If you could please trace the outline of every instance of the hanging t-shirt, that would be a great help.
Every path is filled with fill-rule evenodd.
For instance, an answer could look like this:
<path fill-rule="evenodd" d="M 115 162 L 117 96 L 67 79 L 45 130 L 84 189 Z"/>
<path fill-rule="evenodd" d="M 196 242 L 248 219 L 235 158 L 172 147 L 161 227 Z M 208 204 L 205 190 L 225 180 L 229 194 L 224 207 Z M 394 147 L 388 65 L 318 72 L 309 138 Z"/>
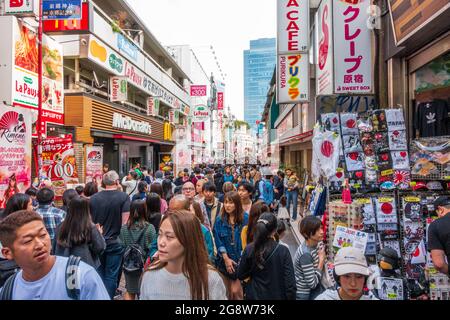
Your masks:
<path fill-rule="evenodd" d="M 436 99 L 431 102 L 420 103 L 417 107 L 415 122 L 415 128 L 419 130 L 420 134 L 420 137 L 428 137 L 441 136 L 449 134 L 450 130 L 447 125 L 448 115 L 449 111 L 449 107 L 446 101 Z"/>
<path fill-rule="evenodd" d="M 377 223 L 396 223 L 398 222 L 397 218 L 396 203 L 394 198 L 386 197 L 379 197 L 375 199 L 377 214 Z"/>
<path fill-rule="evenodd" d="M 389 110 L 385 110 L 387 121 L 388 130 L 390 131 L 401 130 L 406 130 L 404 117 L 402 109 L 387 109 Z"/>
<path fill-rule="evenodd" d="M 393 168 L 398 170 L 402 169 L 406 170 L 409 169 L 409 161 L 408 152 L 405 150 L 401 151 L 395 151 L 391 152 L 391 156 L 393 165 Z"/>
<path fill-rule="evenodd" d="M 353 135 L 344 135 L 343 138 L 344 150 L 345 152 L 349 152 L 362 151 L 362 147 L 360 141 L 359 135 L 355 135 L 351 134 Z"/>
<path fill-rule="evenodd" d="M 389 147 L 391 151 L 398 150 L 407 150 L 408 146 L 407 147 L 406 131 L 404 130 L 396 130 L 388 132 Z"/>
<path fill-rule="evenodd" d="M 340 124 L 339 115 L 336 113 L 328 113 L 326 114 L 321 114 L 321 120 L 323 127 L 327 130 L 335 132 L 339 132 L 340 130 Z"/>
<path fill-rule="evenodd" d="M 342 133 L 343 135 L 352 134 L 358 134 L 357 119 L 357 114 L 355 113 L 342 113 L 340 117 Z"/>

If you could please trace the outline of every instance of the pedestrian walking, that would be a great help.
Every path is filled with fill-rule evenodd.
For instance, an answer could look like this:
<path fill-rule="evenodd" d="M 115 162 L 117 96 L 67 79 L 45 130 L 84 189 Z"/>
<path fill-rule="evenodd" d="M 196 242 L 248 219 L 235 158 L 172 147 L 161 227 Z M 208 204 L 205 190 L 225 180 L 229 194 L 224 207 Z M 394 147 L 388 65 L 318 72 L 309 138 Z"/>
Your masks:
<path fill-rule="evenodd" d="M 143 181 L 139 181 L 138 184 L 137 189 L 138 187 L 138 192 L 133 195 L 131 201 L 140 200 L 145 200 L 147 194 L 148 186 L 147 182 Z"/>
<path fill-rule="evenodd" d="M 137 173 L 134 171 L 130 171 L 127 176 L 123 177 L 121 184 L 122 186 L 126 188 L 126 190 L 125 191 L 130 198 L 134 197 L 132 196 L 138 192 L 138 188 Z"/>
<path fill-rule="evenodd" d="M 434 203 L 434 206 L 439 218 L 431 223 L 428 230 L 428 250 L 430 251 L 432 260 L 434 265 L 438 271 L 444 274 L 449 274 L 450 250 L 450 198 L 442 196 L 437 199 Z"/>
<path fill-rule="evenodd" d="M 55 237 L 56 228 L 64 219 L 66 213 L 60 209 L 53 206 L 54 196 L 55 196 L 54 191 L 46 187 L 39 190 L 37 194 L 38 206 L 36 212 L 41 215 L 48 232 L 52 241 Z"/>
<path fill-rule="evenodd" d="M 249 182 L 243 181 L 238 186 L 238 190 L 237 188 L 240 198 L 241 196 L 241 200 L 244 212 L 249 213 L 252 206 L 252 196 L 254 189 L 253 185 Z"/>
<path fill-rule="evenodd" d="M 208 257 L 211 263 L 214 263 L 215 259 L 214 258 L 214 243 L 212 237 L 211 231 L 204 225 L 204 221 L 205 217 L 203 215 L 201 208 L 200 203 L 196 201 L 194 201 L 191 205 L 191 210 L 190 210 L 199 220 L 201 224 L 202 231 L 205 241 L 208 254 Z"/>
<path fill-rule="evenodd" d="M 250 210 L 248 224 L 243 227 L 241 234 L 242 247 L 245 249 L 247 245 L 254 241 L 254 234 L 256 227 L 257 222 L 262 214 L 266 212 L 270 212 L 270 208 L 261 200 L 254 202 Z"/>
<path fill-rule="evenodd" d="M 216 188 L 215 184 L 211 182 L 208 182 L 203 185 L 203 190 L 204 198 L 203 202 L 206 209 L 207 214 L 211 224 L 211 226 L 214 226 L 215 221 L 218 214 L 220 214 L 223 204 L 216 197 Z"/>
<path fill-rule="evenodd" d="M 172 212 L 163 218 L 159 231 L 158 242 L 159 260 L 149 267 L 143 276 L 141 286 L 141 300 L 226 300 L 226 290 L 222 278 L 208 263 L 208 256 L 205 247 L 201 245 L 203 237 L 199 220 L 188 212 Z"/>
<path fill-rule="evenodd" d="M 250 278 L 245 286 L 245 300 L 295 300 L 296 289 L 294 281 L 294 269 L 291 256 L 288 248 L 278 243 L 275 239 L 275 235 L 277 231 L 277 218 L 272 213 L 266 212 L 261 215 L 256 224 L 254 242 L 248 245 L 245 249 L 243 253 L 239 264 L 237 273 L 240 280 L 244 280 Z"/>
<path fill-rule="evenodd" d="M 299 188 L 298 179 L 295 173 L 295 172 L 290 169 L 286 169 L 286 176 L 284 182 L 284 186 L 286 191 L 287 205 L 286 207 L 289 213 L 290 213 L 291 202 L 293 206 L 292 213 L 292 221 L 296 221 L 297 217 L 298 203 Z"/>
<path fill-rule="evenodd" d="M 146 200 L 147 220 L 154 226 L 156 234 L 158 233 L 159 227 L 162 217 L 161 211 L 160 209 L 161 205 L 160 196 L 156 193 L 152 192 L 148 194 L 147 193 Z"/>
<path fill-rule="evenodd" d="M 123 252 L 123 248 L 118 239 L 121 229 L 122 224 L 128 221 L 130 209 L 130 198 L 127 193 L 118 190 L 117 187 L 120 186 L 118 174 L 114 171 L 110 171 L 103 176 L 103 182 L 105 186 L 105 190 L 94 195 L 90 199 L 90 208 L 93 222 L 103 227 L 103 233 L 106 243 L 106 249 L 100 257 L 101 265 L 98 271 L 104 282 L 111 299 L 113 298 L 118 287 L 119 276 L 121 268 Z"/>
<path fill-rule="evenodd" d="M 126 225 L 122 226 L 119 238 L 124 248 L 124 264 L 123 268 L 126 282 L 126 287 L 125 300 L 135 300 L 140 293 L 139 280 L 142 274 L 145 260 L 149 252 L 151 243 L 157 238 L 154 226 L 146 220 L 147 215 L 146 204 L 145 200 L 136 200 L 131 203 L 130 210 L 130 215 Z M 142 261 L 142 266 L 138 265 Z"/>
<path fill-rule="evenodd" d="M 93 195 L 97 193 L 98 191 L 98 187 L 96 183 L 92 182 L 87 182 L 85 186 L 83 192 L 84 197 L 89 198 Z"/>
<path fill-rule="evenodd" d="M 213 231 L 217 250 L 216 265 L 218 269 L 224 276 L 230 299 L 242 300 L 243 296 L 242 287 L 236 272 L 236 268 L 242 253 L 242 248 L 241 235 L 243 227 L 248 224 L 248 214 L 244 213 L 239 195 L 236 191 L 225 193 L 223 209 L 221 213 L 216 219 Z"/>
<path fill-rule="evenodd" d="M 80 260 L 54 256 L 50 254 L 51 248 L 51 240 L 44 224 L 43 218 L 37 212 L 19 211 L 10 215 L 0 222 L 0 241 L 3 245 L 2 251 L 7 259 L 16 261 L 21 270 L 7 280 L 0 293 L 0 300 L 69 300 L 73 299 L 84 300 L 109 300 L 109 296 L 102 281 L 95 269 Z M 79 280 L 70 286 L 67 277 L 71 272 L 75 272 L 74 277 Z"/>
<path fill-rule="evenodd" d="M 21 193 L 17 193 L 10 197 L 2 214 L 0 217 L 0 220 L 17 211 L 23 210 L 32 211 L 33 211 L 32 199 L 29 195 Z"/>
<path fill-rule="evenodd" d="M 160 210 L 161 214 L 163 214 L 167 211 L 168 207 L 168 203 L 167 202 L 163 197 L 162 181 L 161 179 L 161 183 L 156 182 L 151 185 L 150 188 L 150 193 L 155 193 L 159 195 L 161 204 L 160 205 Z"/>
<path fill-rule="evenodd" d="M 82 261 L 96 269 L 100 267 L 100 256 L 106 248 L 106 243 L 102 235 L 102 226 L 93 224 L 91 217 L 89 203 L 89 199 L 77 196 L 70 201 L 67 214 L 65 219 L 56 229 L 56 235 L 52 245 L 52 252 L 57 256 L 67 257 L 74 256 L 80 257 Z"/>

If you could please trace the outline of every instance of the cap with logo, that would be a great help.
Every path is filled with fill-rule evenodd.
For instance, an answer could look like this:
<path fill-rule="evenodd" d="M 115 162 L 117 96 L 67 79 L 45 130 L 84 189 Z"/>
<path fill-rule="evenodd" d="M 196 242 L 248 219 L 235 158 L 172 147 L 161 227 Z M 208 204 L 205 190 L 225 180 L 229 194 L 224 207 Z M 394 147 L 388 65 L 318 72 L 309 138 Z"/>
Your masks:
<path fill-rule="evenodd" d="M 426 186 L 425 182 L 421 181 L 419 183 L 418 181 L 415 185 L 414 187 L 413 185 L 413 188 L 414 192 L 415 190 L 424 189 L 426 190 L 427 188 L 427 184 Z"/>
<path fill-rule="evenodd" d="M 346 274 L 354 273 L 369 276 L 369 270 L 366 258 L 363 251 L 352 247 L 344 247 L 339 250 L 336 255 L 334 263 L 336 275 L 340 276 Z"/>
<path fill-rule="evenodd" d="M 443 188 L 442 184 L 438 181 L 431 181 L 427 183 L 426 186 L 429 190 L 443 190 Z"/>
<path fill-rule="evenodd" d="M 450 206 L 450 198 L 445 196 L 440 196 L 442 197 L 438 197 L 434 202 L 434 205 L 436 209 L 440 206 Z"/>

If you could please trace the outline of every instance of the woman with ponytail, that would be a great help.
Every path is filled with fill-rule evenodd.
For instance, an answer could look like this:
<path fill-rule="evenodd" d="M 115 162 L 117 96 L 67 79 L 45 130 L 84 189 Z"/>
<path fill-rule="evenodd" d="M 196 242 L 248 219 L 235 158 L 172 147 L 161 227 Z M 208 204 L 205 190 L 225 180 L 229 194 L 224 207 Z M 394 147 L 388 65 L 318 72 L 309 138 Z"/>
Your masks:
<path fill-rule="evenodd" d="M 275 239 L 275 235 L 277 230 L 277 218 L 271 213 L 263 213 L 256 222 L 255 229 L 254 241 L 247 246 L 243 253 L 237 270 L 238 278 L 242 280 L 250 278 L 245 287 L 245 300 L 295 300 L 296 292 L 294 269 L 291 255 L 287 247 L 279 244 Z"/>
<path fill-rule="evenodd" d="M 154 226 L 147 221 L 147 209 L 145 200 L 136 200 L 131 203 L 129 218 L 127 224 L 122 226 L 119 238 L 122 244 L 126 248 L 137 243 L 144 252 L 144 258 L 147 256 L 152 242 L 156 240 L 156 232 Z M 130 273 L 125 273 L 126 289 L 125 300 L 135 300 L 137 295 L 139 295 L 139 281 L 143 270 Z"/>

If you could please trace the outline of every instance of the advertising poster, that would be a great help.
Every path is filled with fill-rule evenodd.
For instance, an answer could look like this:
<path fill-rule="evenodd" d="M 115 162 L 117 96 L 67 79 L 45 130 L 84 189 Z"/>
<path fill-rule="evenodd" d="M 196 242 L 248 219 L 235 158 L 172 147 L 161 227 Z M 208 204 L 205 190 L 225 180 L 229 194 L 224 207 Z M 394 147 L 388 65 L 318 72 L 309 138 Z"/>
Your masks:
<path fill-rule="evenodd" d="M 159 153 L 159 170 L 163 171 L 164 172 L 169 171 L 173 171 L 173 163 L 172 154 L 170 153 Z"/>
<path fill-rule="evenodd" d="M 307 53 L 292 53 L 294 54 L 278 55 L 278 65 L 277 69 L 278 75 L 277 82 L 278 88 L 277 93 L 278 103 L 295 103 L 297 102 L 308 101 L 309 97 L 309 58 Z"/>
<path fill-rule="evenodd" d="M 356 230 L 341 226 L 338 226 L 337 225 L 333 243 L 333 246 L 339 248 L 348 247 L 352 247 L 360 250 L 365 252 L 368 239 L 368 234 L 364 232 Z"/>
<path fill-rule="evenodd" d="M 296 52 L 299 51 L 306 52 L 309 48 L 309 0 L 298 0 L 294 1 L 290 0 L 277 0 L 277 31 L 278 53 Z"/>
<path fill-rule="evenodd" d="M 128 93 L 127 78 L 125 77 L 120 77 L 112 76 L 114 77 L 110 77 L 110 101 L 114 102 L 117 101 L 127 101 L 128 97 Z"/>
<path fill-rule="evenodd" d="M 31 182 L 31 111 L 23 108 L 12 108 L 3 106 L 0 111 L 0 207 L 4 208 L 7 201 L 10 197 L 16 193 L 23 192 L 30 186 Z"/>
<path fill-rule="evenodd" d="M 332 0 L 323 0 L 316 15 L 316 29 L 317 33 L 316 38 L 316 48 L 317 56 L 316 79 L 317 83 L 316 86 L 318 95 L 333 95 L 333 44 L 332 11 Z"/>
<path fill-rule="evenodd" d="M 40 170 L 40 176 L 51 180 L 55 194 L 56 200 L 60 200 L 66 188 L 66 184 L 75 184 L 79 183 L 78 174 L 71 135 L 67 135 L 65 138 L 55 137 L 47 138 L 42 141 L 42 167 Z"/>
<path fill-rule="evenodd" d="M 103 175 L 103 146 L 86 146 L 86 152 L 85 150 L 86 158 L 86 183 L 93 182 L 100 186 L 102 181 Z"/>

